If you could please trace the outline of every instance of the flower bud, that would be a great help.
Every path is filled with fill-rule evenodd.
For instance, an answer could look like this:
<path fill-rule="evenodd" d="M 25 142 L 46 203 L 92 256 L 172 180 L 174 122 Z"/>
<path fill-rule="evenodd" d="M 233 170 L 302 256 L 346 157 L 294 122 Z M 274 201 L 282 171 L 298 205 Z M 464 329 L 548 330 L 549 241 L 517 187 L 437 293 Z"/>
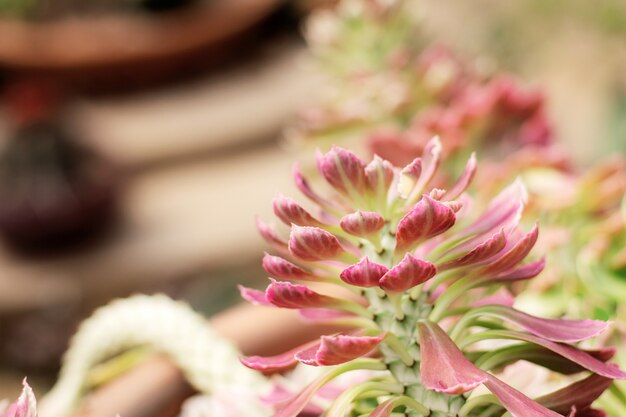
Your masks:
<path fill-rule="evenodd" d="M 383 159 L 376 155 L 375 155 L 373 159 L 365 168 L 365 172 L 368 188 L 378 195 L 386 195 L 386 194 L 392 183 L 394 178 L 394 169 L 392 164 L 388 161 Z"/>
<path fill-rule="evenodd" d="M 293 284 L 289 282 L 279 281 L 271 279 L 271 283 L 267 288 L 265 294 L 268 302 L 278 307 L 290 309 L 313 308 L 327 308 L 337 304 L 334 298 L 320 294 L 303 285 Z"/>
<path fill-rule="evenodd" d="M 343 281 L 351 285 L 362 287 L 375 287 L 379 285 L 380 278 L 386 274 L 388 270 L 388 268 L 382 265 L 372 262 L 365 256 L 359 263 L 352 265 L 341 272 L 340 277 Z"/>
<path fill-rule="evenodd" d="M 389 270 L 380 280 L 379 285 L 384 290 L 392 292 L 403 292 L 427 281 L 436 275 L 437 269 L 435 265 L 427 261 L 418 259 L 407 253 L 400 263 Z"/>
<path fill-rule="evenodd" d="M 291 280 L 315 280 L 315 275 L 280 257 L 270 255 L 266 253 L 262 260 L 263 267 L 268 274 L 276 278 Z"/>
<path fill-rule="evenodd" d="M 294 225 L 292 228 L 288 245 L 290 253 L 297 258 L 307 261 L 328 260 L 338 258 L 345 252 L 337 238 L 332 234 L 324 230 L 317 227 L 302 227 Z"/>
<path fill-rule="evenodd" d="M 293 199 L 280 194 L 279 194 L 274 198 L 273 205 L 273 209 L 276 216 L 287 225 L 295 224 L 301 226 L 320 226 L 323 224 L 316 219 Z"/>
<path fill-rule="evenodd" d="M 454 225 L 456 220 L 455 211 L 446 204 L 434 200 L 426 195 L 424 195 L 411 211 L 405 215 L 399 223 L 396 233 L 396 246 L 397 250 L 404 250 L 419 242 L 420 240 L 430 238 L 440 234 L 448 230 Z"/>
<path fill-rule="evenodd" d="M 333 146 L 331 150 L 324 155 L 318 154 L 317 161 L 317 165 L 319 172 L 323 175 L 327 182 L 337 190 L 345 194 L 360 193 L 364 192 L 366 184 L 365 169 L 365 165 L 361 159 L 351 152 L 337 146 Z"/>
<path fill-rule="evenodd" d="M 366 237 L 381 230 L 385 224 L 384 218 L 378 212 L 366 212 L 359 211 L 346 215 L 340 221 L 340 227 L 346 232 L 352 235 L 362 237 Z"/>
<path fill-rule="evenodd" d="M 322 336 L 319 344 L 308 349 L 296 353 L 295 358 L 299 361 L 306 364 L 314 366 L 332 366 L 344 363 L 368 354 L 381 343 L 386 335 L 383 334 L 371 337 L 365 336 L 338 335 L 332 336 Z"/>

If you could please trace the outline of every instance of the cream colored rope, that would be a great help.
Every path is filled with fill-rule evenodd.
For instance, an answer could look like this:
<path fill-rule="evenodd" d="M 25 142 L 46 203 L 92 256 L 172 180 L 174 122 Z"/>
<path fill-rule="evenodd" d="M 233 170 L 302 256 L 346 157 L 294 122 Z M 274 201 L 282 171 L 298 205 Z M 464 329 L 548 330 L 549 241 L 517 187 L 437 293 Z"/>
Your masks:
<path fill-rule="evenodd" d="M 40 417 L 70 417 L 83 393 L 88 372 L 98 363 L 128 349 L 141 346 L 147 346 L 158 352 L 168 355 L 181 370 L 191 385 L 203 394 L 224 390 L 231 387 L 256 389 L 258 393 L 267 387 L 268 382 L 259 374 L 244 367 L 238 360 L 239 353 L 235 347 L 215 332 L 207 323 L 204 317 L 194 311 L 184 303 L 173 300 L 163 295 L 148 296 L 138 295 L 125 299 L 117 300 L 99 309 L 81 324 L 65 355 L 59 379 L 54 387 L 41 401 L 39 413 Z M 254 401 L 249 403 L 250 415 L 261 415 L 258 404 Z"/>

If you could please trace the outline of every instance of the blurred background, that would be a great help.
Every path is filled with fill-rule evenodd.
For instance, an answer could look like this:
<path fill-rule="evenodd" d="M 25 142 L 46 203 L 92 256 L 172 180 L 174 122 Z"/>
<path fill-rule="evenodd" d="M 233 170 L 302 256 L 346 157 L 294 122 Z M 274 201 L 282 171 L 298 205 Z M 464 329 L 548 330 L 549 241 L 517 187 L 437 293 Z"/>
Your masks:
<path fill-rule="evenodd" d="M 271 199 L 278 191 L 295 196 L 289 172 L 298 153 L 282 139 L 282 129 L 290 124 L 297 110 L 311 101 L 322 82 L 300 32 L 309 11 L 329 1 L 227 0 L 0 0 L 0 287 L 0 398 L 16 396 L 25 373 L 39 392 L 46 390 L 55 378 L 61 355 L 79 321 L 108 300 L 138 292 L 163 292 L 186 300 L 203 313 L 212 314 L 238 302 L 237 283 L 256 284 L 265 277 L 259 262 L 265 247 L 254 226 L 255 215 L 270 219 Z M 500 0 L 415 0 L 424 40 L 447 45 L 470 60 L 518 74 L 523 80 L 546 91 L 549 111 L 560 139 L 566 142 L 581 162 L 590 163 L 607 154 L 626 151 L 626 8 L 625 0 Z"/>

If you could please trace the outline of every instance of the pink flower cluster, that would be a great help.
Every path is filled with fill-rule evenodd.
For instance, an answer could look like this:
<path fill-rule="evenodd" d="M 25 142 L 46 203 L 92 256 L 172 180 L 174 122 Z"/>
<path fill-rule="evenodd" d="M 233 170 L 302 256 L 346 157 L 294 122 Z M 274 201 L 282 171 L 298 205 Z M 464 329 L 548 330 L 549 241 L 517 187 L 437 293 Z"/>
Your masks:
<path fill-rule="evenodd" d="M 435 138 L 425 145 L 424 154 L 400 169 L 378 156 L 367 164 L 351 152 L 337 147 L 316 157 L 318 171 L 328 191 L 320 194 L 296 166 L 293 177 L 298 188 L 316 207 L 315 212 L 280 194 L 274 201 L 274 213 L 291 231 L 286 239 L 275 228 L 258 221 L 260 233 L 279 256 L 266 254 L 262 264 L 271 278 L 265 292 L 241 287 L 242 296 L 252 303 L 299 310 L 306 319 L 338 321 L 351 326 L 348 332 L 323 336 L 318 340 L 278 356 L 242 358 L 244 365 L 266 373 L 279 372 L 300 364 L 330 368 L 298 394 L 278 405 L 275 417 L 297 417 L 318 391 L 337 376 L 352 370 L 374 370 L 386 373 L 346 389 L 325 412 L 326 417 L 339 417 L 354 409 L 364 415 L 383 417 L 397 411 L 425 416 L 500 416 L 507 411 L 515 417 L 600 416 L 590 405 L 614 380 L 625 378 L 626 374 L 608 362 L 614 352 L 607 349 L 592 351 L 577 348 L 576 343 L 596 336 L 608 327 L 606 322 L 543 319 L 512 308 L 513 295 L 505 289 L 513 283 L 531 279 L 543 271 L 544 259 L 526 260 L 537 239 L 538 227 L 523 232 L 519 224 L 526 198 L 524 186 L 517 181 L 505 189 L 478 213 L 466 191 L 478 167 L 472 155 L 460 177 L 447 187 L 433 188 L 442 155 L 441 143 Z M 495 376 L 505 366 L 523 359 L 564 375 L 586 372 L 589 376 L 562 389 L 532 400 Z M 482 384 L 495 395 L 467 395 Z"/>
<path fill-rule="evenodd" d="M 372 152 L 401 165 L 420 155 L 429 139 L 436 135 L 440 137 L 448 155 L 476 147 L 496 146 L 500 149 L 516 149 L 524 146 L 545 147 L 552 143 L 553 131 L 546 114 L 543 95 L 539 90 L 526 88 L 511 76 L 499 75 L 485 80 L 473 73 L 458 59 L 443 47 L 437 46 L 426 50 L 417 58 L 416 75 L 425 84 L 432 73 L 441 72 L 447 67 L 448 79 L 431 92 L 430 101 L 420 107 L 407 128 L 399 129 L 381 129 L 370 135 L 369 146 Z"/>

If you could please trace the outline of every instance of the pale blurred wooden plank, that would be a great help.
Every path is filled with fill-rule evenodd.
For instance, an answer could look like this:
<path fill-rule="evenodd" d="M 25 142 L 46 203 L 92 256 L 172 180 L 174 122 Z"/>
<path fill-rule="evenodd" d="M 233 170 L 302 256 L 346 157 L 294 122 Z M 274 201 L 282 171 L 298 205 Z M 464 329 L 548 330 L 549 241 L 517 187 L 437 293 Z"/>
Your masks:
<path fill-rule="evenodd" d="M 211 152 L 217 149 L 273 139 L 279 135 L 286 122 L 314 90 L 318 81 L 308 62 L 308 55 L 303 45 L 294 39 L 275 45 L 261 57 L 229 70 L 177 86 L 128 97 L 100 99 L 91 99 L 76 106 L 72 118 L 89 142 L 118 163 L 130 167 L 164 161 L 172 158 Z"/>

